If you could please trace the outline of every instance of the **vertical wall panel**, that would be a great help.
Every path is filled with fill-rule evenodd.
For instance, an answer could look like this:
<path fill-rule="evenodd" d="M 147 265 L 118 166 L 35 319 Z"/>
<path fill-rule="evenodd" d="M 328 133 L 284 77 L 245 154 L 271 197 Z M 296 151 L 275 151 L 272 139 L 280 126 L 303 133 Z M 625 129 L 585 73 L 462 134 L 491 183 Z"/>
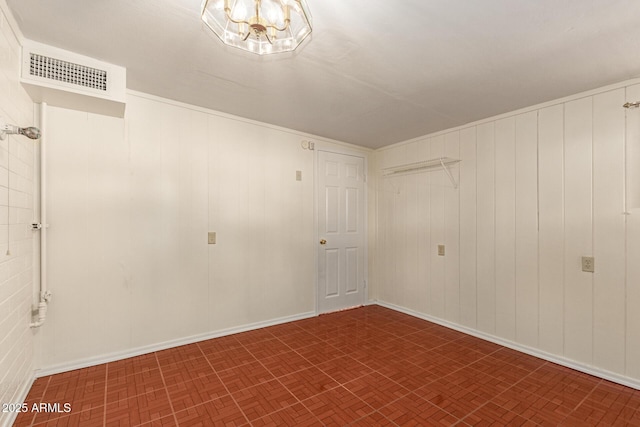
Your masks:
<path fill-rule="evenodd" d="M 406 267 L 407 245 L 407 224 L 406 211 L 408 203 L 408 198 L 407 187 L 408 177 L 404 175 L 394 179 L 398 189 L 395 200 L 393 219 L 394 228 L 393 239 L 393 245 L 394 249 L 393 256 L 396 268 L 394 276 L 394 286 L 397 289 L 394 291 L 395 303 L 401 305 L 406 301 L 405 285 L 407 281 L 408 272 Z M 406 146 L 398 147 L 402 154 L 402 163 L 406 164 Z M 398 284 L 403 284 L 403 286 L 398 286 Z"/>
<path fill-rule="evenodd" d="M 402 225 L 404 220 L 400 209 L 403 187 L 404 177 L 398 176 L 388 178 L 387 183 L 390 187 L 391 191 L 390 198 L 390 206 L 388 226 L 390 231 L 388 235 L 388 269 L 389 267 L 387 294 L 390 302 L 398 304 L 399 300 L 399 294 L 401 289 L 398 285 L 400 278 L 400 273 L 399 271 L 404 250 L 404 245 L 401 245 L 402 241 L 401 233 L 403 232 Z"/>
<path fill-rule="evenodd" d="M 382 245 L 385 270 L 384 282 L 381 291 L 381 298 L 385 301 L 396 303 L 398 302 L 397 295 L 399 291 L 397 271 L 398 267 L 397 261 L 402 254 L 400 251 L 405 249 L 398 247 L 399 224 L 402 220 L 400 217 L 402 213 L 397 209 L 400 193 L 404 190 L 402 186 L 404 177 L 400 176 L 393 176 L 386 178 L 382 178 L 382 190 L 386 199 L 385 209 L 386 225 L 384 228 L 384 244 Z M 395 147 L 391 149 L 384 150 L 380 167 L 385 168 L 404 164 L 405 160 L 405 151 L 403 147 Z"/>
<path fill-rule="evenodd" d="M 537 346 L 538 337 L 538 219 L 537 144 L 537 111 L 516 116 L 516 326 L 516 335 L 517 341 L 531 347 Z"/>
<path fill-rule="evenodd" d="M 91 333 L 92 337 L 84 343 L 90 343 L 101 353 L 126 349 L 131 339 L 131 321 L 134 308 L 131 302 L 131 271 L 126 266 L 126 259 L 131 256 L 131 229 L 133 222 L 127 203 L 131 196 L 130 189 L 130 173 L 128 161 L 129 145 L 126 139 L 123 120 L 111 117 L 89 114 L 85 125 L 90 129 L 101 129 L 92 136 L 88 154 L 89 186 L 92 190 L 88 195 L 88 204 L 90 208 L 90 222 L 101 225 L 93 229 L 92 240 L 100 243 L 95 246 L 88 265 L 96 300 L 100 301 L 100 305 L 93 305 L 90 318 L 85 320 L 92 330 L 101 330 L 100 334 Z M 206 215 L 205 209 L 198 213 Z M 109 326 L 103 326 L 107 321 Z"/>
<path fill-rule="evenodd" d="M 449 182 L 448 177 L 444 177 L 445 183 L 445 211 L 444 215 L 445 239 L 445 305 L 445 318 L 450 321 L 458 323 L 460 316 L 460 303 L 459 262 L 460 258 L 459 251 L 459 230 L 460 226 L 459 219 L 459 189 L 454 188 L 452 184 Z M 445 135 L 445 157 L 460 159 L 460 132 L 456 131 Z M 459 163 L 450 167 L 450 171 L 456 182 L 459 184 L 460 178 L 460 165 Z"/>
<path fill-rule="evenodd" d="M 544 351 L 554 354 L 563 354 L 564 287 L 564 253 L 562 241 L 564 240 L 564 211 L 563 207 L 564 191 L 564 105 L 560 104 L 540 110 L 538 124 L 539 143 L 538 166 L 539 194 L 539 238 L 538 242 L 539 258 L 539 347 Z"/>
<path fill-rule="evenodd" d="M 377 243 L 376 250 L 378 254 L 377 272 L 380 276 L 378 280 L 378 297 L 383 301 L 391 301 L 391 292 L 393 280 L 393 267 L 390 262 L 391 258 L 391 254 L 392 234 L 391 225 L 395 192 L 392 185 L 392 178 L 387 178 L 378 176 L 378 220 Z M 379 163 L 379 168 L 384 168 L 388 163 L 390 150 L 386 150 L 378 153 Z"/>
<path fill-rule="evenodd" d="M 207 133 L 212 134 L 218 129 L 220 130 L 219 137 L 209 141 L 207 149 L 207 160 L 209 165 L 208 174 L 208 230 L 217 231 L 217 239 L 225 238 L 225 233 L 217 227 L 223 223 L 222 207 L 219 202 L 224 184 L 223 179 L 223 170 L 229 159 L 223 159 L 221 155 L 224 151 L 222 142 L 228 137 L 226 130 L 222 125 L 222 119 L 215 117 L 209 117 L 207 121 Z M 223 312 L 226 308 L 222 298 L 217 295 L 224 293 L 223 289 L 217 289 L 224 267 L 222 263 L 226 261 L 218 255 L 218 245 L 210 246 L 207 252 L 208 258 L 208 283 L 209 289 L 214 290 L 214 295 L 207 295 L 208 305 L 208 324 L 211 328 L 218 323 L 218 317 L 224 316 Z"/>
<path fill-rule="evenodd" d="M 177 183 L 179 196 L 178 217 L 178 243 L 176 261 L 180 276 L 184 282 L 192 284 L 190 293 L 178 286 L 173 286 L 168 294 L 173 302 L 173 318 L 178 317 L 189 310 L 201 312 L 190 316 L 183 316 L 184 320 L 176 322 L 175 333 L 183 336 L 196 331 L 203 333 L 207 331 L 208 305 L 206 298 L 201 297 L 208 292 L 208 258 L 202 236 L 208 232 L 208 149 L 207 115 L 201 112 L 186 110 L 173 118 L 187 124 L 186 129 L 181 129 L 179 136 L 180 147 L 189 146 L 188 150 L 180 149 L 178 157 Z"/>
<path fill-rule="evenodd" d="M 217 164 L 218 169 L 210 172 L 219 180 L 226 182 L 243 183 L 243 185 L 221 185 L 217 188 L 218 194 L 209 194 L 219 203 L 217 222 L 209 225 L 217 229 L 217 246 L 206 249 L 215 253 L 210 271 L 210 313 L 211 328 L 217 327 L 228 328 L 234 325 L 247 323 L 251 317 L 252 291 L 247 287 L 238 287 L 237 283 L 251 283 L 252 275 L 251 269 L 255 267 L 255 261 L 250 258 L 254 255 L 255 246 L 263 246 L 262 238 L 256 235 L 261 220 L 252 226 L 252 220 L 258 220 L 265 210 L 263 204 L 252 207 L 249 203 L 255 182 L 244 180 L 255 179 L 256 174 L 251 172 L 253 161 L 251 142 L 255 136 L 252 129 L 248 129 L 246 138 L 239 137 L 243 127 L 239 122 L 226 127 L 224 121 L 218 118 L 212 118 L 219 130 L 216 134 L 218 143 L 217 154 L 223 160 Z M 262 283 L 256 283 L 255 292 L 262 294 Z M 226 141 L 234 141 L 233 146 Z M 214 124 L 210 129 L 217 129 Z"/>
<path fill-rule="evenodd" d="M 431 245 L 430 222 L 430 191 L 431 173 L 422 173 L 421 183 L 418 188 L 418 272 L 420 292 L 418 296 L 417 305 L 421 307 L 421 311 L 427 313 L 431 312 L 430 306 L 431 281 L 429 275 L 431 267 L 430 249 Z M 423 161 L 431 158 L 431 151 L 430 140 L 426 139 L 419 141 L 418 148 L 417 161 Z"/>
<path fill-rule="evenodd" d="M 392 198 L 389 224 L 390 228 L 389 243 L 390 278 L 389 287 L 389 293 L 390 301 L 395 304 L 399 304 L 403 297 L 403 288 L 397 284 L 403 279 L 402 265 L 403 265 L 402 259 L 404 255 L 405 248 L 404 241 L 404 226 L 405 222 L 403 209 L 405 205 L 404 200 L 406 199 L 405 176 L 393 176 L 387 179 L 387 183 L 390 187 L 392 191 Z M 397 150 L 390 150 L 399 154 L 400 161 L 399 164 L 403 164 L 405 160 L 404 151 L 404 147 L 401 147 Z"/>
<path fill-rule="evenodd" d="M 639 108 L 626 109 L 627 133 L 625 148 L 626 166 L 626 200 L 625 204 L 628 211 L 635 210 L 640 210 L 640 169 L 636 166 L 640 164 L 640 141 L 638 132 L 640 132 L 639 113 Z M 635 103 L 640 101 L 640 83 L 626 88 L 626 102 Z"/>
<path fill-rule="evenodd" d="M 245 147 L 246 153 L 241 165 L 236 168 L 243 173 L 243 178 L 250 181 L 240 191 L 240 208 L 245 222 L 237 224 L 234 231 L 238 239 L 242 244 L 242 252 L 234 253 L 236 257 L 246 257 L 243 263 L 246 271 L 241 274 L 246 274 L 246 283 L 254 283 L 254 289 L 250 292 L 246 292 L 243 306 L 248 308 L 242 319 L 242 323 L 249 323 L 252 315 L 265 319 L 266 307 L 264 303 L 268 294 L 273 292 L 268 285 L 264 272 L 267 266 L 265 253 L 269 251 L 264 230 L 267 228 L 266 217 L 266 185 L 265 176 L 270 175 L 273 166 L 265 162 L 266 153 L 269 149 L 266 144 L 256 144 L 261 138 L 269 142 L 270 135 L 262 136 L 262 130 L 256 126 L 244 132 L 249 138 Z M 340 269 L 340 284 L 344 287 L 346 269 L 341 264 Z M 344 205 L 344 191 L 340 195 L 340 204 Z M 343 168 L 340 173 L 343 177 L 345 172 Z M 344 222 L 339 225 L 344 231 Z"/>
<path fill-rule="evenodd" d="M 404 263 L 404 267 L 406 278 L 406 289 L 404 297 L 404 306 L 414 309 L 419 309 L 419 296 L 420 292 L 418 272 L 419 258 L 419 207 L 418 190 L 420 186 L 424 185 L 424 173 L 419 174 L 410 174 L 406 176 L 406 183 L 407 203 L 406 208 L 403 214 L 406 220 L 405 226 L 406 232 L 406 241 Z M 409 163 L 414 162 L 418 154 L 418 142 L 414 142 L 405 146 L 405 162 Z"/>
<path fill-rule="evenodd" d="M 624 201 L 624 137 L 625 112 L 621 106 L 625 101 L 625 92 L 623 88 L 595 96 L 593 102 L 593 153 L 594 157 L 593 186 L 594 253 L 596 270 L 594 276 L 594 332 L 593 336 L 594 364 L 612 372 L 625 373 L 625 311 L 620 309 L 625 303 L 625 232 Z"/>
<path fill-rule="evenodd" d="M 431 260 L 430 276 L 431 288 L 431 314 L 439 318 L 444 318 L 445 308 L 445 296 L 444 257 L 438 255 L 437 248 L 439 244 L 444 244 L 444 191 L 445 179 L 448 181 L 442 169 L 436 169 L 428 173 L 431 175 L 430 206 L 431 211 L 430 216 L 430 224 L 431 244 L 429 253 Z M 431 140 L 431 154 L 432 158 L 444 157 L 444 136 L 440 135 Z"/>
<path fill-rule="evenodd" d="M 626 199 L 628 215 L 626 215 L 627 226 L 626 233 L 626 357 L 626 375 L 635 378 L 640 378 L 640 261 L 640 209 L 640 109 L 626 110 L 626 173 L 627 195 Z M 640 85 L 635 85 L 627 88 L 626 95 L 626 102 L 635 102 L 640 101 Z"/>
<path fill-rule="evenodd" d="M 477 326 L 477 284 L 476 280 L 477 266 L 476 256 L 477 252 L 477 192 L 476 188 L 477 160 L 476 127 L 460 130 L 460 152 L 461 156 L 460 169 L 460 268 L 460 321 L 463 325 L 473 328 Z"/>
<path fill-rule="evenodd" d="M 495 333 L 495 160 L 494 137 L 494 121 L 477 126 L 477 299 L 478 303 L 477 326 L 482 332 Z"/>
<path fill-rule="evenodd" d="M 89 148 L 83 135 L 89 133 L 88 114 L 77 111 L 49 108 L 48 113 L 49 124 L 48 129 L 48 195 L 55 194 L 55 199 L 48 197 L 47 203 L 49 228 L 47 232 L 48 242 L 59 240 L 60 244 L 53 250 L 49 242 L 48 261 L 48 288 L 56 297 L 56 304 L 49 307 L 47 314 L 47 328 L 38 332 L 47 331 L 46 335 L 41 336 L 43 346 L 49 350 L 43 356 L 45 360 L 52 356 L 67 360 L 77 358 L 79 351 L 72 343 L 81 339 L 87 334 L 91 334 L 91 328 L 88 321 L 78 322 L 73 318 L 66 317 L 65 313 L 72 312 L 84 319 L 90 319 L 90 290 L 93 288 L 88 266 L 91 254 L 89 250 L 88 240 L 90 223 L 87 213 L 88 183 L 89 174 L 87 163 Z M 74 134 L 59 142 L 51 139 L 50 136 L 65 129 L 67 123 L 74 123 Z M 73 215 L 55 210 L 53 201 L 67 208 Z M 65 283 L 80 283 L 87 286 L 70 287 Z M 89 338 L 91 344 L 95 344 L 94 340 Z"/>
<path fill-rule="evenodd" d="M 495 233 L 496 245 L 495 249 L 496 259 L 495 283 L 496 313 L 496 335 L 509 340 L 515 340 L 516 334 L 515 271 L 515 233 L 516 166 L 515 162 L 516 142 L 515 138 L 516 130 L 515 117 L 510 117 L 495 122 L 495 218 L 496 226 Z"/>
<path fill-rule="evenodd" d="M 581 272 L 581 256 L 592 256 L 592 98 L 585 98 L 565 104 L 565 198 L 564 202 L 565 216 L 565 273 L 565 356 L 576 361 L 591 364 L 593 359 L 592 347 L 593 299 L 593 273 Z"/>

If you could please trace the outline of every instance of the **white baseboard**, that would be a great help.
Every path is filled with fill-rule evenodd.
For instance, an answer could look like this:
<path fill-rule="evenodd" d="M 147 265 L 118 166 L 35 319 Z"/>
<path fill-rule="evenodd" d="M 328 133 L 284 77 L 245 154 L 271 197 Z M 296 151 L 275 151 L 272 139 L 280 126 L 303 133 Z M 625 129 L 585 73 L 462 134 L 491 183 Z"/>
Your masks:
<path fill-rule="evenodd" d="M 15 397 L 14 403 L 25 402 L 28 394 L 36 378 L 33 374 L 30 379 L 31 380 L 26 381 L 21 388 L 17 393 Z M 9 412 L 7 418 L 2 422 L 1 427 L 9 427 L 13 425 L 19 413 L 17 412 Z M 7 401 L 3 403 L 8 403 Z"/>
<path fill-rule="evenodd" d="M 163 342 L 127 350 L 74 361 L 67 363 L 51 366 L 41 369 L 35 371 L 35 378 L 42 377 L 59 373 L 88 367 L 116 361 L 170 348 L 243 332 L 308 318 L 316 316 L 316 312 L 309 312 L 301 314 L 274 319 L 226 329 Z"/>
<path fill-rule="evenodd" d="M 520 352 L 552 362 L 560 365 L 629 387 L 640 390 L 640 381 L 608 371 L 604 370 L 569 359 L 548 353 L 538 349 L 522 345 L 518 343 L 498 337 L 470 328 L 406 308 L 385 302 L 377 301 L 375 303 L 381 306 L 419 318 L 426 320 L 451 329 L 507 347 Z"/>
<path fill-rule="evenodd" d="M 640 390 L 640 381 L 552 354 L 470 328 L 403 307 L 381 301 L 369 300 L 364 305 L 378 305 L 441 325 L 448 328 L 473 336 L 564 366 L 620 384 Z M 79 360 L 68 363 L 52 366 L 36 371 L 34 379 L 40 377 L 115 361 L 170 348 L 256 329 L 308 318 L 316 316 L 315 311 L 246 325 L 169 341 L 86 359 Z M 31 384 L 22 391 L 25 398 L 29 390 Z"/>

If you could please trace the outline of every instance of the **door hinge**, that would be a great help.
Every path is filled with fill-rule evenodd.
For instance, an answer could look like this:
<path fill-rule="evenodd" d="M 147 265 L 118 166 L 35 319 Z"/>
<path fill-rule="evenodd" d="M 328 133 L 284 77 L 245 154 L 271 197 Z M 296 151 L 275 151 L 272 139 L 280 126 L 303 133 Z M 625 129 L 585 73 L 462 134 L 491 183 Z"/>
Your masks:
<path fill-rule="evenodd" d="M 367 281 L 365 280 L 363 280 L 363 288 L 367 289 L 365 288 L 367 288 Z"/>

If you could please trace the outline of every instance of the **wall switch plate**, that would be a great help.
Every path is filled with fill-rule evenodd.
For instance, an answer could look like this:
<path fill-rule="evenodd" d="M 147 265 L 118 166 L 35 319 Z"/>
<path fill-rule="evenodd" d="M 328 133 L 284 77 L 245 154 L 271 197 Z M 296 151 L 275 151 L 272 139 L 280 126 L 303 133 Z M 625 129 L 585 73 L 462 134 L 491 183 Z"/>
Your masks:
<path fill-rule="evenodd" d="M 208 244 L 216 244 L 216 232 L 208 232 Z"/>
<path fill-rule="evenodd" d="M 438 256 L 445 256 L 445 245 L 438 245 Z"/>
<path fill-rule="evenodd" d="M 594 271 L 594 257 L 587 257 L 583 256 L 582 259 L 582 271 L 584 272 L 588 272 L 593 273 Z"/>
<path fill-rule="evenodd" d="M 296 171 L 296 181 L 302 181 L 302 171 L 298 171 L 300 170 Z"/>

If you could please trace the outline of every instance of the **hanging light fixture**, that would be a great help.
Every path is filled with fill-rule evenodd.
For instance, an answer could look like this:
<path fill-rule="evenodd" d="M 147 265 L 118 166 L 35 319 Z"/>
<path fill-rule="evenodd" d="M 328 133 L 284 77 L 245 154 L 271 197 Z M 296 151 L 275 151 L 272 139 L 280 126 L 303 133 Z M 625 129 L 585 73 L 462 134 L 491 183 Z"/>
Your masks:
<path fill-rule="evenodd" d="M 311 16 L 305 0 L 204 0 L 202 4 L 202 19 L 205 23 L 225 44 L 245 50 L 259 55 L 292 51 L 312 32 Z"/>

